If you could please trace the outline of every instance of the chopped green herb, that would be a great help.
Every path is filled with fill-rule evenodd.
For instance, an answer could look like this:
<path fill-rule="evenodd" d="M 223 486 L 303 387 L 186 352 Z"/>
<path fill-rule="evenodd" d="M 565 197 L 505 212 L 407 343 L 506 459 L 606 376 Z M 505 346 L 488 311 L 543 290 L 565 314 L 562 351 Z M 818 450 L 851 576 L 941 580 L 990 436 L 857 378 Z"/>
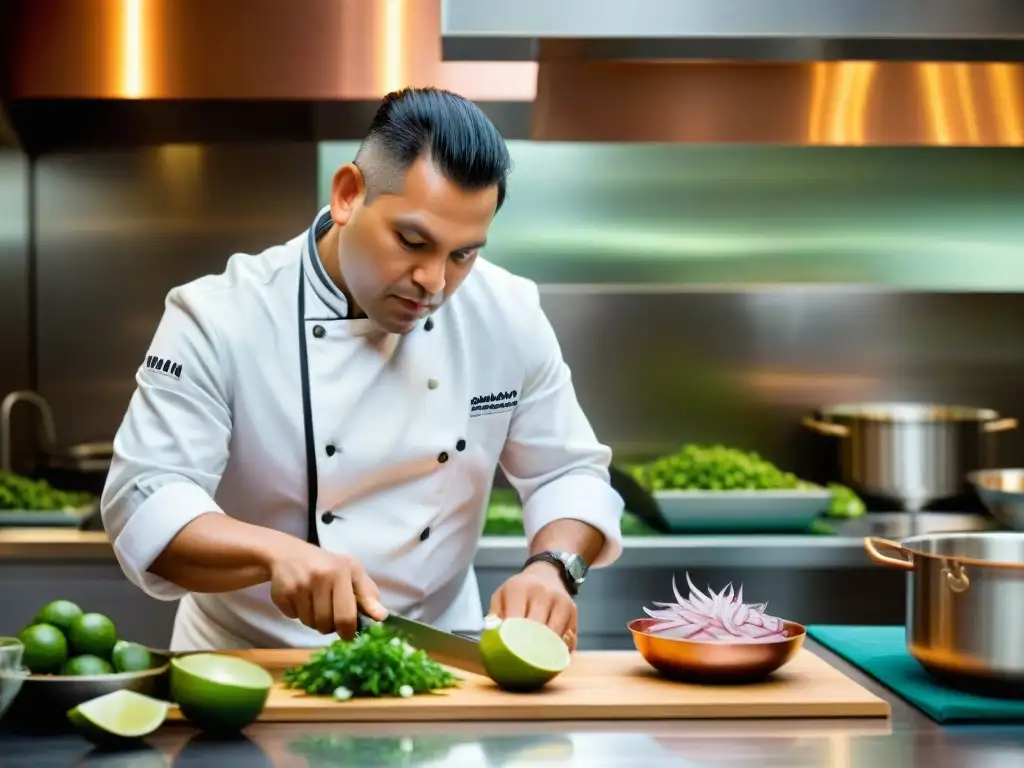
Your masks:
<path fill-rule="evenodd" d="M 380 624 L 375 624 L 361 632 L 351 641 L 339 640 L 313 654 L 307 663 L 287 670 L 283 679 L 285 686 L 315 695 L 331 695 L 341 702 L 353 697 L 397 696 L 404 697 L 455 687 L 462 679 L 432 659 L 422 650 L 415 649 L 398 633 Z"/>

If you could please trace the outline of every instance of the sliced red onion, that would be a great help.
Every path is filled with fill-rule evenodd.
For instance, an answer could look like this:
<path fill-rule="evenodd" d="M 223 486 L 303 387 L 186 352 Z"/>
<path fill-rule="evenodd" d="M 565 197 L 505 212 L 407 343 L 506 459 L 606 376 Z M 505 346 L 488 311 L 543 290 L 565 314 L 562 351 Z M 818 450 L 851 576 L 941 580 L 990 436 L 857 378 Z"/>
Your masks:
<path fill-rule="evenodd" d="M 643 608 L 646 614 L 657 621 L 645 631 L 667 637 L 681 639 L 735 642 L 771 642 L 784 639 L 788 636 L 781 619 L 766 614 L 767 604 L 743 604 L 743 586 L 734 592 L 731 582 L 717 594 L 708 586 L 708 594 L 704 594 L 694 586 L 687 572 L 686 579 L 690 594 L 686 599 L 680 594 L 673 575 L 672 588 L 676 603 L 653 602 L 655 609 Z"/>

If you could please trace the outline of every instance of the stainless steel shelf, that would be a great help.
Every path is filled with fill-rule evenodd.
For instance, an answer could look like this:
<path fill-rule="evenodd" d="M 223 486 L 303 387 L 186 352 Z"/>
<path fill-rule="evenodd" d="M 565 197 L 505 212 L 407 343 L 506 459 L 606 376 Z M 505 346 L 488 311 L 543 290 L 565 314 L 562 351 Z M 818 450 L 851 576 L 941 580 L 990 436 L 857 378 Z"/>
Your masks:
<path fill-rule="evenodd" d="M 672 568 L 684 563 L 689 568 L 710 568 L 747 567 L 791 569 L 828 569 L 861 568 L 871 565 L 862 542 L 864 536 L 876 536 L 897 540 L 919 533 L 947 531 L 977 531 L 998 529 L 998 525 L 986 516 L 952 513 L 920 513 L 915 527 L 907 513 L 872 513 L 860 519 L 838 524 L 836 535 L 702 535 L 631 537 L 625 538 L 623 555 L 615 564 L 616 568 Z M 484 537 L 474 562 L 478 568 L 519 568 L 528 549 L 524 537 Z"/>

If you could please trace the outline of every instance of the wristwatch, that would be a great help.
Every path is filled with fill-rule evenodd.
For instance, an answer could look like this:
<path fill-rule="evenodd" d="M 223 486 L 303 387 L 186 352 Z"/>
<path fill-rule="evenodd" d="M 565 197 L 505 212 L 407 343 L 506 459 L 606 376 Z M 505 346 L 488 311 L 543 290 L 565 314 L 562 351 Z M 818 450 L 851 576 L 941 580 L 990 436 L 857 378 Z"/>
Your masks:
<path fill-rule="evenodd" d="M 575 597 L 585 579 L 589 569 L 583 558 L 576 554 L 559 551 L 545 551 L 530 556 L 523 565 L 524 570 L 533 563 L 541 561 L 548 562 L 556 566 L 559 570 L 563 581 L 568 592 Z"/>

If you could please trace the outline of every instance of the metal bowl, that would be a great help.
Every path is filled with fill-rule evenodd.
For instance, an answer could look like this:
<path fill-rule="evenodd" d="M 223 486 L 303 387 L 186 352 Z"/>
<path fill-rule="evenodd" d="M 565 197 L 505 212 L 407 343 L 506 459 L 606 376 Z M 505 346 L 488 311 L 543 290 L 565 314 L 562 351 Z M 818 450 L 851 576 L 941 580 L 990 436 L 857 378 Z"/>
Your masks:
<path fill-rule="evenodd" d="M 770 642 L 732 642 L 698 641 L 658 636 L 645 631 L 658 620 L 650 618 L 640 618 L 627 623 L 637 649 L 648 663 L 666 677 L 689 682 L 728 684 L 753 682 L 765 678 L 793 659 L 802 647 L 806 636 L 805 628 L 800 624 L 784 621 L 783 626 L 791 634 L 786 639 Z"/>
<path fill-rule="evenodd" d="M 155 666 L 149 670 L 101 675 L 66 676 L 62 675 L 27 675 L 5 718 L 15 730 L 38 732 L 60 731 L 68 728 L 67 711 L 88 700 L 119 690 L 130 690 L 157 698 L 168 698 L 169 653 L 149 649 Z M 0 671 L 0 676 L 8 674 Z"/>
<path fill-rule="evenodd" d="M 1024 469 L 1017 468 L 981 470 L 968 473 L 967 477 L 988 512 L 997 522 L 1011 529 L 1024 530 Z"/>

